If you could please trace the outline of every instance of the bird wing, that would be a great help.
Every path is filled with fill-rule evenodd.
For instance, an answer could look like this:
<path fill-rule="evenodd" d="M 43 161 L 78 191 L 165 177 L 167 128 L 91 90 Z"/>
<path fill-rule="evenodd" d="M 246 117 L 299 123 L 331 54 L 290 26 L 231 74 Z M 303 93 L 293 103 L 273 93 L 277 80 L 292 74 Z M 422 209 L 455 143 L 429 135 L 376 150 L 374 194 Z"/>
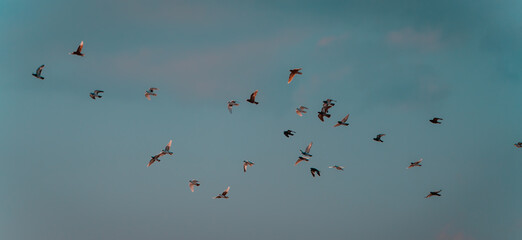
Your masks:
<path fill-rule="evenodd" d="M 150 88 L 148 89 L 152 92 L 156 90 L 160 90 L 157 88 Z"/>
<path fill-rule="evenodd" d="M 333 126 L 336 127 L 337 127 L 341 125 L 342 124 L 338 123 Z"/>
<path fill-rule="evenodd" d="M 310 152 L 313 142 L 311 142 L 307 147 L 305 152 L 308 153 Z"/>
<path fill-rule="evenodd" d="M 82 50 L 84 43 L 82 40 L 81 42 L 76 51 L 76 52 L 80 53 Z"/>
<path fill-rule="evenodd" d="M 387 134 L 378 134 L 377 137 L 379 138 L 385 136 Z"/>
<path fill-rule="evenodd" d="M 156 160 L 155 159 L 151 159 L 148 164 L 147 167 L 148 167 L 153 164 Z"/>
<path fill-rule="evenodd" d="M 170 150 L 172 144 L 172 140 L 171 139 L 167 145 L 166 144 L 165 150 L 168 151 Z"/>
<path fill-rule="evenodd" d="M 46 65 L 42 65 L 36 70 L 36 74 L 38 75 L 42 75 L 41 74 L 42 71 L 45 66 Z"/>
<path fill-rule="evenodd" d="M 94 94 L 102 93 L 105 91 L 100 90 L 96 90 L 95 89 Z"/>
<path fill-rule="evenodd" d="M 348 120 L 349 116 L 349 114 L 348 114 L 340 121 L 345 122 Z"/>
<path fill-rule="evenodd" d="M 302 116 L 302 114 L 300 110 L 301 109 L 296 109 L 296 113 L 300 116 Z"/>
<path fill-rule="evenodd" d="M 323 116 L 324 118 L 323 114 L 319 113 L 318 116 L 319 119 L 323 122 L 324 122 L 324 120 Z"/>
<path fill-rule="evenodd" d="M 288 84 L 292 81 L 296 73 L 297 72 L 291 71 L 290 76 L 289 74 Z"/>
<path fill-rule="evenodd" d="M 230 186 L 221 194 L 224 196 L 229 192 L 230 188 Z"/>
<path fill-rule="evenodd" d="M 422 157 L 419 161 L 415 162 L 417 164 L 421 163 L 423 161 Z"/>
<path fill-rule="evenodd" d="M 194 193 L 194 185 L 195 185 L 193 182 L 189 182 L 189 187 L 192 193 L 193 191 Z"/>
<path fill-rule="evenodd" d="M 243 165 L 243 169 L 245 173 L 247 170 L 247 166 L 248 166 L 247 162 L 244 162 Z"/>
<path fill-rule="evenodd" d="M 147 91 L 145 94 L 145 97 L 149 100 L 151 100 L 150 95 Z"/>
<path fill-rule="evenodd" d="M 258 91 L 259 90 L 256 90 L 251 94 L 250 99 L 250 100 L 254 101 L 257 95 Z"/>

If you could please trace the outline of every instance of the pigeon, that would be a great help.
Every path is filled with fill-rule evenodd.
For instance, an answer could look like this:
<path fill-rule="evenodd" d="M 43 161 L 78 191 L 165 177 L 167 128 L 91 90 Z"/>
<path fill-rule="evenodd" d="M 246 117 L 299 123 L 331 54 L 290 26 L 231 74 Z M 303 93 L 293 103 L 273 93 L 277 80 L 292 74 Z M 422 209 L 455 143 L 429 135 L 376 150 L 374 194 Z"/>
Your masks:
<path fill-rule="evenodd" d="M 41 76 L 42 71 L 45 66 L 46 65 L 41 65 L 38 69 L 37 67 L 36 73 L 31 74 L 33 75 L 33 76 L 42 80 L 44 80 L 44 78 L 45 77 Z"/>
<path fill-rule="evenodd" d="M 336 104 L 333 102 L 336 102 L 336 100 L 328 99 L 324 101 L 323 102 L 323 106 L 330 105 L 330 106 L 334 106 Z"/>
<path fill-rule="evenodd" d="M 168 155 L 173 155 L 173 152 L 170 152 L 170 149 L 172 145 L 172 140 L 170 140 L 168 144 L 166 146 L 161 152 L 160 154 L 163 155 L 170 154 Z"/>
<path fill-rule="evenodd" d="M 289 137 L 290 136 L 294 136 L 294 132 L 295 133 L 297 132 L 290 130 L 286 130 L 285 132 L 284 130 L 284 134 L 288 139 Z"/>
<path fill-rule="evenodd" d="M 253 162 L 247 161 L 243 161 L 243 169 L 245 173 L 247 171 L 247 167 L 249 166 L 253 166 L 254 164 Z"/>
<path fill-rule="evenodd" d="M 373 140 L 379 142 L 383 142 L 381 139 L 381 137 L 385 136 L 385 134 L 379 134 L 374 138 L 373 139 Z"/>
<path fill-rule="evenodd" d="M 251 95 L 249 99 L 246 100 L 246 101 L 257 105 L 259 103 L 255 101 L 256 96 L 258 92 L 258 90 L 255 90 Z"/>
<path fill-rule="evenodd" d="M 101 94 L 100 96 L 99 93 L 103 93 L 105 91 L 99 90 L 93 90 L 95 91 L 90 93 L 90 97 L 93 99 L 100 98 L 102 98 Z"/>
<path fill-rule="evenodd" d="M 192 179 L 194 180 L 190 180 L 189 183 L 189 187 L 192 193 L 193 191 L 194 193 L 194 186 L 200 186 L 200 184 L 198 180 Z"/>
<path fill-rule="evenodd" d="M 348 124 L 350 123 L 346 123 L 347 119 L 349 118 L 349 114 L 347 115 L 340 121 L 338 121 L 336 125 L 333 126 L 336 127 L 341 125 L 346 126 L 350 125 Z"/>
<path fill-rule="evenodd" d="M 431 123 L 436 124 L 440 124 L 442 123 L 438 121 L 440 120 L 444 120 L 441 118 L 434 117 L 433 119 L 429 120 Z"/>
<path fill-rule="evenodd" d="M 344 171 L 344 167 L 343 166 L 339 166 L 335 165 L 333 166 L 329 166 L 329 168 L 333 168 L 341 171 Z"/>
<path fill-rule="evenodd" d="M 294 166 L 298 165 L 300 162 L 304 161 L 308 162 L 309 160 L 309 159 L 305 157 L 299 156 L 297 161 L 295 162 Z"/>
<path fill-rule="evenodd" d="M 330 118 L 331 115 L 322 111 L 320 112 L 318 112 L 318 117 L 323 123 L 324 121 L 324 117 Z"/>
<path fill-rule="evenodd" d="M 147 167 L 151 166 L 153 163 L 157 161 L 160 162 L 159 156 L 160 157 L 163 155 L 159 154 L 157 155 L 151 156 L 151 159 L 148 164 Z"/>
<path fill-rule="evenodd" d="M 433 196 L 442 196 L 439 194 L 441 191 L 440 189 L 439 191 L 431 192 L 424 198 L 429 198 Z"/>
<path fill-rule="evenodd" d="M 82 40 L 76 51 L 74 52 L 69 53 L 70 55 L 74 55 L 83 56 L 85 55 L 82 53 L 81 53 L 83 46 L 84 43 L 83 42 Z"/>
<path fill-rule="evenodd" d="M 213 198 L 214 199 L 223 198 L 227 199 L 230 197 L 226 196 L 228 193 L 230 189 L 230 187 L 228 187 L 224 192 Z"/>
<path fill-rule="evenodd" d="M 305 110 L 309 108 L 302 106 L 301 106 L 298 108 L 296 108 L 296 112 L 299 116 L 303 116 L 301 115 L 308 112 Z"/>
<path fill-rule="evenodd" d="M 301 71 L 300 73 L 299 71 L 303 68 L 298 68 L 289 70 L 291 72 L 289 76 L 288 83 L 289 84 L 292 80 L 296 74 L 302 75 Z"/>
<path fill-rule="evenodd" d="M 228 109 L 231 114 L 232 112 L 233 105 L 234 106 L 238 106 L 239 104 L 234 100 L 230 100 L 232 101 L 228 101 L 227 104 Z"/>
<path fill-rule="evenodd" d="M 314 178 L 316 173 L 319 177 L 320 175 L 320 171 L 318 169 L 314 168 L 310 168 L 311 173 Z"/>
<path fill-rule="evenodd" d="M 516 146 L 518 148 L 522 148 L 522 142 L 517 142 L 519 143 L 515 143 L 514 146 Z"/>
<path fill-rule="evenodd" d="M 410 166 L 407 167 L 407 169 L 415 167 L 420 167 L 423 165 L 419 164 L 423 161 L 422 157 L 419 161 L 413 162 L 410 163 Z"/>
<path fill-rule="evenodd" d="M 145 92 L 145 97 L 149 100 L 151 100 L 151 97 L 149 96 L 157 96 L 157 94 L 153 92 L 159 90 L 158 88 L 148 88 L 150 89 Z"/>
<path fill-rule="evenodd" d="M 309 153 L 313 143 L 311 142 L 307 147 L 305 151 L 300 150 L 302 155 L 306 157 L 312 157 L 311 153 L 310 155 Z"/>

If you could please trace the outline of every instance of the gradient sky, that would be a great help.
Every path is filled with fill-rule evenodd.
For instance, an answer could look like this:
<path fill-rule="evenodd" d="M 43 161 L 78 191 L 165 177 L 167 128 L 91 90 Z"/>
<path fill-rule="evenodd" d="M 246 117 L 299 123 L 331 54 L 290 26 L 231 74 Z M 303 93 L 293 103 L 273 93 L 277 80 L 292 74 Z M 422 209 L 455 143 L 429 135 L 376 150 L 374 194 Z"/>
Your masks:
<path fill-rule="evenodd" d="M 207 239 L 396 239 L 459 240 L 522 239 L 522 151 L 512 145 L 522 139 L 522 47 L 522 1 L 421 1 L 417 0 L 375 1 L 126 1 L 4 0 L 0 2 L 0 74 L 0 149 L 2 164 L 0 171 L 0 239 L 78 240 Z M 150 156 L 159 152 L 172 138 L 174 155 L 146 169 Z M 339 101 L 331 110 L 332 118 L 320 123 L 315 114 L 326 97 Z M 298 152 L 313 140 L 312 161 L 293 167 Z M 301 66 L 303 74 L 287 85 L 288 69 Z M 159 87 L 158 96 L 147 102 L 143 94 L 148 87 Z M 83 39 L 84 58 L 68 55 Z M 43 81 L 30 76 L 40 64 L 45 64 Z M 103 99 L 94 101 L 88 97 L 93 89 L 105 90 Z M 225 102 L 236 99 L 242 104 L 229 115 Z M 230 200 L 211 199 L 230 185 Z M 202 185 L 192 194 L 188 187 L 188 179 L 199 179 Z M 299 105 L 310 107 L 310 113 L 299 118 L 294 111 Z M 331 127 L 349 112 L 349 127 Z M 244 101 L 257 88 L 259 106 Z M 423 157 L 423 167 L 405 170 L 409 163 Z M 423 199 L 427 192 L 442 189 L 441 198 Z M 243 159 L 256 162 L 245 175 L 242 170 Z M 427 120 L 436 116 L 444 118 L 443 125 L 431 125 Z M 311 178 L 309 167 L 321 169 L 322 177 Z M 378 133 L 387 133 L 382 144 L 370 140 Z M 281 133 L 288 128 L 298 132 L 288 140 Z M 335 164 L 345 166 L 344 173 L 326 167 Z"/>

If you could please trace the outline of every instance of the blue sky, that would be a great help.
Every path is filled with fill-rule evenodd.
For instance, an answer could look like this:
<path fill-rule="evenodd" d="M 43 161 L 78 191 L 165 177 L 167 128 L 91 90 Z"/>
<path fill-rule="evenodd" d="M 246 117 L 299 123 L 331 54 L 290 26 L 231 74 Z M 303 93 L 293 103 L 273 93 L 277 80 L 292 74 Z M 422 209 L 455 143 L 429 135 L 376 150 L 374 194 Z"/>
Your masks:
<path fill-rule="evenodd" d="M 522 239 L 522 209 L 519 204 L 522 193 L 522 151 L 512 144 L 522 140 L 521 84 L 522 47 L 521 1 L 248 1 L 38 1 L 8 0 L 0 2 L 1 47 L 0 118 L 2 165 L 0 169 L 0 239 L 86 239 L 418 239 L 449 240 Z M 158 153 L 172 138 L 174 155 L 146 169 L 150 155 Z M 339 101 L 331 110 L 332 118 L 321 123 L 314 114 L 328 97 Z M 313 140 L 312 160 L 293 167 L 300 150 Z M 287 85 L 288 69 L 301 66 L 304 72 Z M 158 96 L 147 102 L 143 94 L 148 87 L 159 87 Z M 210 199 L 231 185 L 230 200 Z M 45 64 L 43 81 L 30 76 L 40 64 Z M 94 101 L 88 97 L 93 89 L 105 90 L 103 99 Z M 85 57 L 69 56 L 83 40 Z M 331 127 L 350 112 L 349 127 Z M 259 106 L 244 101 L 257 88 Z M 443 189 L 441 198 L 423 199 L 429 191 Z M 200 179 L 201 185 L 191 194 L 187 180 Z M 423 167 L 405 170 L 409 163 L 423 157 Z M 304 104 L 311 112 L 299 118 L 294 109 Z M 226 102 L 233 99 L 241 104 L 229 115 Z M 436 116 L 444 118 L 442 126 L 430 124 L 427 120 Z M 255 162 L 245 175 L 242 170 L 243 159 Z M 309 167 L 321 169 L 322 177 L 311 178 Z M 387 133 L 382 144 L 370 140 L 378 133 Z M 289 128 L 298 132 L 288 140 L 282 133 Z M 346 167 L 343 173 L 326 167 L 335 164 Z"/>

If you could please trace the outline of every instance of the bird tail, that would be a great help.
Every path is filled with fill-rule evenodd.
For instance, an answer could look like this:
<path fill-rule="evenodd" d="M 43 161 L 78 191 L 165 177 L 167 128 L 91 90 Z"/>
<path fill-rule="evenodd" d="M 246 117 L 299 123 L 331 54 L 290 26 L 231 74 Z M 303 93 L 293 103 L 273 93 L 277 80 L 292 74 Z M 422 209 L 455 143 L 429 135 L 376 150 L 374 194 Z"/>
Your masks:
<path fill-rule="evenodd" d="M 258 102 L 254 102 L 256 105 L 260 103 Z"/>

